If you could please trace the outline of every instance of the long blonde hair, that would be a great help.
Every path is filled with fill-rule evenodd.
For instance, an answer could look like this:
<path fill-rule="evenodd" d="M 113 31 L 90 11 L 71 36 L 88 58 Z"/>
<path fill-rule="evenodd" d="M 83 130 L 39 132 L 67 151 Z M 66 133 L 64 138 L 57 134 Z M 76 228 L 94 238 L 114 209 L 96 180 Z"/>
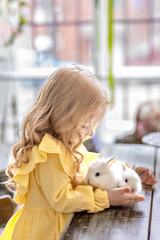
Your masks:
<path fill-rule="evenodd" d="M 20 141 L 12 147 L 13 161 L 8 166 L 7 172 L 10 178 L 13 178 L 15 170 L 21 167 L 22 163 L 28 163 L 27 152 L 30 149 L 35 145 L 39 144 L 46 133 L 50 134 L 56 138 L 61 140 L 66 147 L 76 159 L 75 172 L 78 172 L 80 164 L 83 159 L 82 154 L 76 149 L 81 145 L 83 140 L 77 128 L 90 116 L 93 115 L 102 104 L 108 103 L 108 96 L 99 82 L 93 74 L 80 65 L 70 65 L 68 66 L 61 67 L 52 74 L 44 84 L 36 101 L 29 113 L 25 117 L 22 130 L 22 137 Z"/>

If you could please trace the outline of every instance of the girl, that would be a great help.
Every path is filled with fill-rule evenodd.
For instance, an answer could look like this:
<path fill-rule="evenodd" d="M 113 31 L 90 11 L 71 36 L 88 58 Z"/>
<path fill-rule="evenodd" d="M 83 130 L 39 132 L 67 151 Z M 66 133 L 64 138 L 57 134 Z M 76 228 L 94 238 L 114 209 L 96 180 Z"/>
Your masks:
<path fill-rule="evenodd" d="M 84 186 L 80 184 L 75 187 L 75 182 L 82 182 L 84 172 L 90 160 L 97 157 L 97 154 L 87 152 L 82 143 L 87 137 L 92 135 L 99 122 L 103 117 L 109 102 L 108 97 L 104 90 L 95 77 L 91 73 L 81 66 L 77 65 L 73 65 L 60 68 L 51 75 L 44 85 L 33 107 L 24 120 L 22 136 L 21 140 L 12 148 L 13 158 L 13 162 L 9 164 L 7 172 L 11 179 L 7 186 L 16 188 L 15 202 L 23 206 L 9 221 L 0 240 L 58 240 L 61 233 L 71 213 L 86 210 L 91 213 L 95 213 L 103 210 L 111 205 L 131 205 L 144 200 L 144 197 L 131 193 L 128 187 L 113 190 L 108 193 L 99 189 L 93 190 L 92 186 Z M 149 180 L 154 181 L 152 174 Z M 145 169 L 141 169 L 144 177 Z"/>

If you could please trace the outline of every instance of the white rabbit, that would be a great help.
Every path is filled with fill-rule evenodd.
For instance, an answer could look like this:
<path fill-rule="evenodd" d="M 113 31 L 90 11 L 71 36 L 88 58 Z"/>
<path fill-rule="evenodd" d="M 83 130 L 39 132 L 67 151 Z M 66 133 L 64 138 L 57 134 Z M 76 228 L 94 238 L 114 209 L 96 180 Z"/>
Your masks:
<path fill-rule="evenodd" d="M 113 158 L 112 160 L 108 160 L 102 157 L 101 153 L 97 159 L 91 161 L 84 177 L 84 184 L 89 184 L 95 187 L 101 188 L 103 190 L 109 191 L 114 188 L 124 187 L 125 186 L 129 186 L 131 189 L 131 191 L 136 193 L 141 191 L 142 190 L 142 186 L 140 178 L 136 172 L 133 169 L 126 166 L 125 163 L 118 161 Z"/>

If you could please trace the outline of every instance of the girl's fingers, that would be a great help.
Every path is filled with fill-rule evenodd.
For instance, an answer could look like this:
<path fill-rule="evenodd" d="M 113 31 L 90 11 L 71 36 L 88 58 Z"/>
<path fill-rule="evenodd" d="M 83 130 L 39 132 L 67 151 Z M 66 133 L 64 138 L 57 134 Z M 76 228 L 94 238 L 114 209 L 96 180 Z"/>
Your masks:
<path fill-rule="evenodd" d="M 147 185 L 153 185 L 157 182 L 152 174 L 149 174 L 143 178 L 141 178 L 142 182 L 143 183 Z"/>
<path fill-rule="evenodd" d="M 128 187 L 123 187 L 116 189 L 118 190 L 120 194 L 128 193 L 131 192 L 131 188 L 127 186 Z"/>
<path fill-rule="evenodd" d="M 144 201 L 145 199 L 145 197 L 140 195 L 136 195 L 135 201 L 138 202 Z"/>
<path fill-rule="evenodd" d="M 153 185 L 157 182 L 154 177 L 154 176 L 150 170 L 148 168 L 147 170 L 140 174 L 140 177 L 142 181 L 143 184 L 144 182 L 144 184 L 152 186 Z"/>
<path fill-rule="evenodd" d="M 139 202 L 141 202 L 145 200 L 145 198 L 144 197 L 140 195 L 136 195 L 136 196 L 130 198 L 129 201 L 129 205 L 133 205 Z"/>
<path fill-rule="evenodd" d="M 140 175 L 141 179 L 142 178 L 148 175 L 146 174 L 148 173 L 143 173 L 141 174 Z"/>
<path fill-rule="evenodd" d="M 141 201 L 145 200 L 144 196 L 137 194 L 129 193 L 131 194 L 127 194 L 129 195 L 129 199 L 132 200 L 136 200 L 134 201 L 139 200 L 143 200 Z"/>
<path fill-rule="evenodd" d="M 149 179 L 144 182 L 146 185 L 153 186 L 156 182 L 157 184 L 157 181 L 152 179 L 153 180 Z"/>
<path fill-rule="evenodd" d="M 141 179 L 142 183 L 146 183 L 148 180 L 148 178 L 147 177 L 143 177 L 145 178 Z"/>
<path fill-rule="evenodd" d="M 110 205 L 115 206 L 122 206 L 133 205 L 137 203 L 145 200 L 145 198 L 143 196 L 133 193 L 129 187 L 122 187 L 124 188 L 120 188 L 112 189 L 112 190 L 108 192 L 108 197 L 110 204 Z"/>
<path fill-rule="evenodd" d="M 129 206 L 135 205 L 136 203 L 144 201 L 146 199 L 142 196 L 138 195 L 135 196 L 127 199 L 126 200 L 124 205 Z"/>
<path fill-rule="evenodd" d="M 137 194 L 134 194 L 132 193 L 130 188 L 128 187 L 122 187 L 124 188 L 119 188 L 120 194 L 123 195 L 124 193 L 125 198 L 127 194 L 127 198 L 128 200 L 133 202 L 133 204 L 137 203 L 138 202 L 144 201 L 146 199 L 142 196 Z"/>

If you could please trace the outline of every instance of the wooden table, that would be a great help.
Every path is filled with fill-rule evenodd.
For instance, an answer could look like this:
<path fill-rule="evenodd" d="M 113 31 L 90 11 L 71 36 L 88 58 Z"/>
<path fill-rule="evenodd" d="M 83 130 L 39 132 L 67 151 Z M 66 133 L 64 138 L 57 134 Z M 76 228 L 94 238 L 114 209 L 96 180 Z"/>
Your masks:
<path fill-rule="evenodd" d="M 136 164 L 136 166 L 145 166 L 151 169 L 156 174 L 156 178 L 158 182 L 153 189 L 144 189 L 143 196 L 144 194 L 146 200 L 131 207 L 111 207 L 101 212 L 94 214 L 90 214 L 86 212 L 75 213 L 69 225 L 65 229 L 61 236 L 61 240 L 119 240 L 123 239 L 130 240 L 160 240 L 160 172 L 160 151 L 159 151 L 153 147 L 144 145 L 136 145 L 119 144 L 103 148 L 102 151 L 106 157 L 111 155 L 115 156 L 118 160 L 125 161 L 130 164 Z"/>

